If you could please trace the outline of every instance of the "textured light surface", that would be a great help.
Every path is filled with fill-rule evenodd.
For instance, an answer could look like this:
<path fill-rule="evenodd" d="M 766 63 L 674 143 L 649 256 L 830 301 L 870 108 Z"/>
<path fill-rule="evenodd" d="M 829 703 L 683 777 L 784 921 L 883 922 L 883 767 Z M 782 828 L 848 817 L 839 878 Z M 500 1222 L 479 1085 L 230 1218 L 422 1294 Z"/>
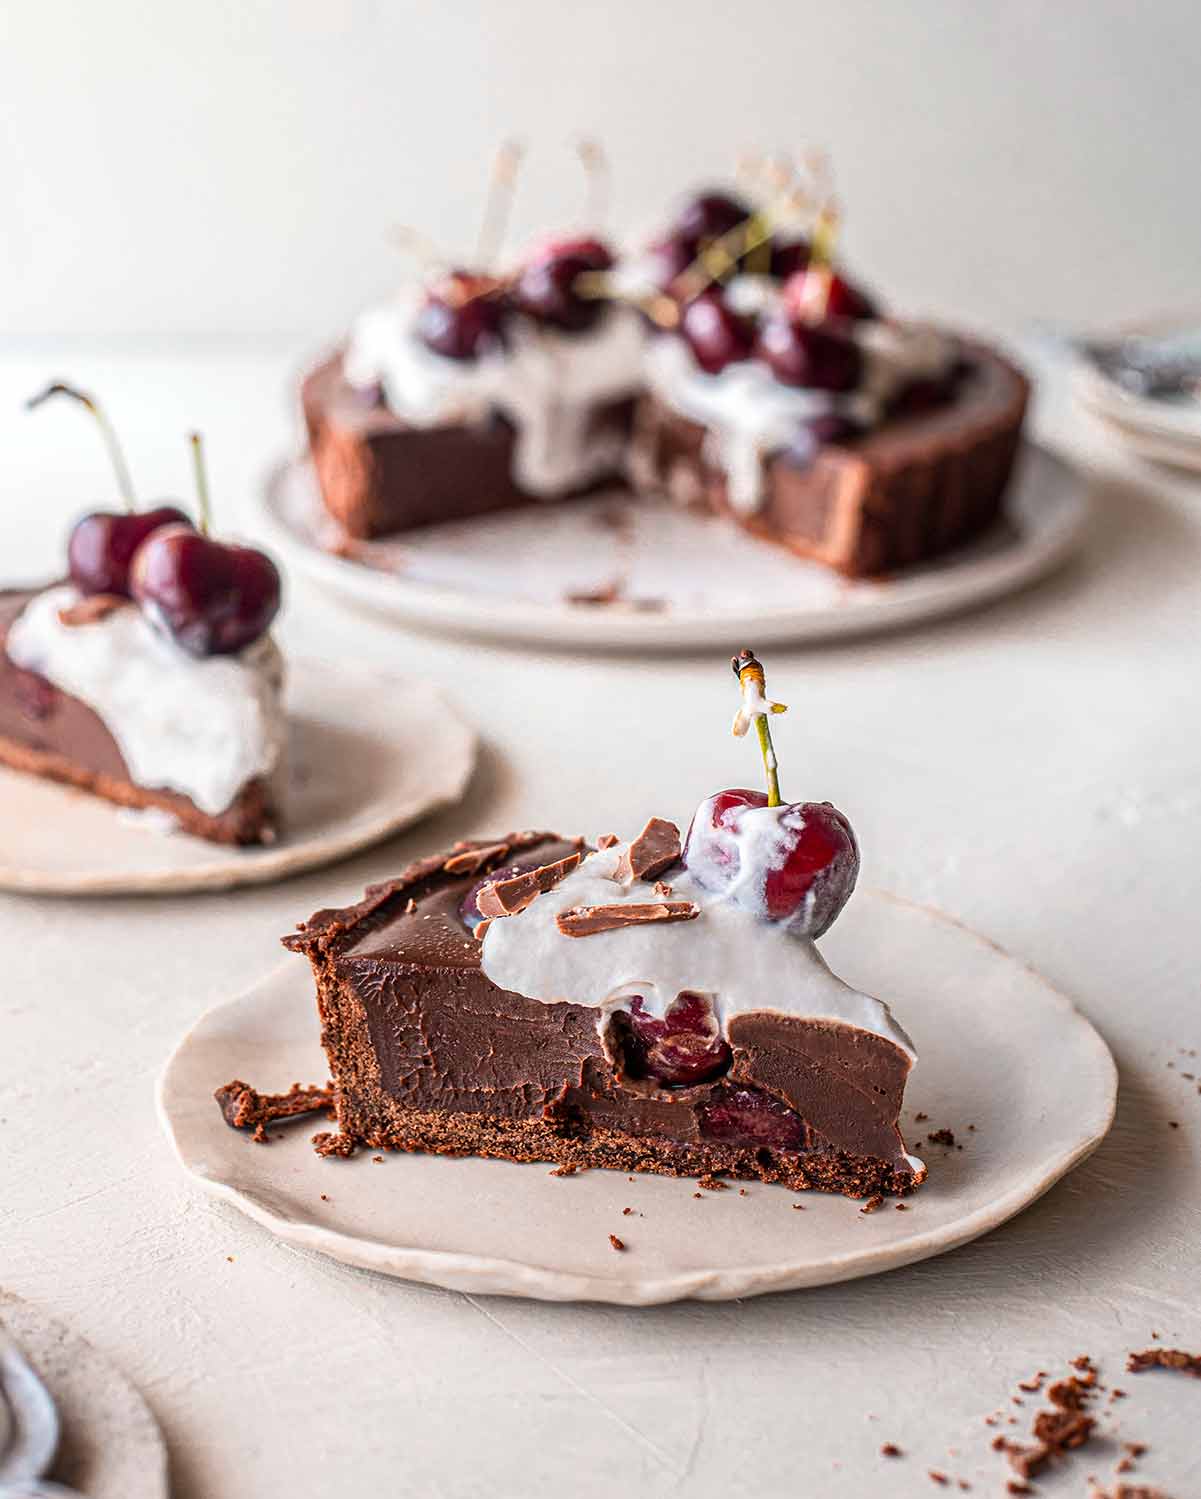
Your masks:
<path fill-rule="evenodd" d="M 1151 1444 L 1140 1471 L 1175 1496 L 1201 1490 L 1193 1381 L 1120 1372 L 1125 1351 L 1151 1343 L 1201 1349 L 1201 1099 L 1183 1048 L 1200 1047 L 1197 917 L 1201 899 L 1197 621 L 1201 614 L 1201 494 L 1185 480 L 1129 463 L 1045 381 L 1034 430 L 1101 471 L 1095 533 L 1078 564 L 987 612 L 895 636 L 812 651 L 765 651 L 770 684 L 791 710 L 774 728 L 785 795 L 831 799 L 851 817 L 864 851 L 863 881 L 939 905 L 1027 959 L 1086 1010 L 1113 1048 L 1123 1075 L 1115 1130 L 1087 1163 L 1017 1220 L 955 1253 L 874 1279 L 747 1302 L 642 1310 L 490 1300 L 391 1281 L 282 1246 L 238 1214 L 199 1195 L 174 1163 L 154 1119 L 154 1076 L 193 1018 L 277 963 L 276 937 L 319 906 L 357 898 L 364 884 L 457 837 L 534 823 L 631 833 L 653 812 L 674 816 L 717 788 L 755 780 L 754 749 L 729 737 L 734 691 L 727 658 L 591 659 L 432 640 L 335 608 L 316 590 L 286 596 L 282 643 L 324 658 L 351 647 L 379 666 L 439 676 L 484 733 L 489 749 L 467 802 L 419 830 L 333 869 L 252 892 L 171 900 L 44 901 L 2 896 L 0 1279 L 86 1336 L 139 1384 L 167 1432 L 176 1499 L 253 1499 L 291 1487 L 317 1499 L 398 1487 L 450 1499 L 553 1491 L 724 1499 L 731 1493 L 859 1499 L 877 1483 L 898 1499 L 926 1499 L 929 1466 L 964 1475 L 979 1494 L 999 1491 L 1003 1464 L 982 1421 L 1029 1375 L 1087 1351 L 1130 1396 L 1113 1407 L 1124 1437 Z M 240 499 L 287 444 L 288 359 L 131 359 L 64 347 L 0 362 L 0 408 L 9 412 L 51 372 L 69 373 L 106 394 L 146 494 L 180 493 L 187 479 L 186 430 L 206 430 L 219 517 L 235 525 Z M 7 572 L 36 578 L 56 565 L 70 517 L 112 492 L 91 432 L 51 411 L 7 422 L 0 548 Z M 1111 1460 L 1083 1453 L 1039 1492 L 1076 1496 Z M 877 1454 L 891 1440 L 909 1455 L 890 1462 Z"/>

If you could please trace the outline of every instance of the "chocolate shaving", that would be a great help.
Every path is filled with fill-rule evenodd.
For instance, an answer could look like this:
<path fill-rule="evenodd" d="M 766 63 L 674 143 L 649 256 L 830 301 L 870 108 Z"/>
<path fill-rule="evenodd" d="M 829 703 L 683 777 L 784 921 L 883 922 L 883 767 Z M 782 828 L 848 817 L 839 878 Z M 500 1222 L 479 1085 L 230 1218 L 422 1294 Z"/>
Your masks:
<path fill-rule="evenodd" d="M 609 1241 L 612 1248 L 616 1251 L 620 1252 L 625 1250 L 627 1246 L 619 1237 L 613 1234 L 609 1234 Z"/>
<path fill-rule="evenodd" d="M 572 907 L 559 913 L 556 919 L 559 932 L 568 937 L 584 937 L 627 927 L 661 922 L 670 923 L 696 919 L 700 913 L 699 906 L 687 901 L 661 901 L 656 903 L 630 903 Z"/>
<path fill-rule="evenodd" d="M 129 604 L 129 600 L 119 595 L 104 593 L 98 593 L 83 597 L 72 605 L 62 608 L 58 612 L 59 621 L 65 626 L 74 627 L 84 626 L 101 621 L 119 609 Z"/>
<path fill-rule="evenodd" d="M 279 1120 L 297 1117 L 333 1107 L 333 1083 L 328 1081 L 323 1087 L 303 1087 L 297 1082 L 284 1094 L 261 1094 L 241 1080 L 234 1080 L 217 1089 L 214 1095 L 225 1122 L 232 1128 L 252 1131 L 252 1137 L 256 1143 L 269 1143 L 266 1126 Z"/>
<path fill-rule="evenodd" d="M 1201 1378 L 1201 1356 L 1176 1349 L 1160 1348 L 1151 1348 L 1138 1352 L 1129 1353 L 1126 1366 L 1128 1372 L 1140 1373 L 1156 1367 L 1185 1374 L 1195 1378 Z"/>
<path fill-rule="evenodd" d="M 882 1194 L 875 1194 L 867 1199 L 867 1200 L 859 1210 L 861 1214 L 871 1214 L 878 1210 L 884 1202 L 884 1198 Z"/>
<path fill-rule="evenodd" d="M 539 895 L 552 889 L 581 863 L 582 854 L 578 851 L 569 854 L 557 861 L 490 883 L 481 889 L 476 898 L 477 907 L 481 915 L 487 918 L 498 918 L 514 914 L 524 909 Z"/>
<path fill-rule="evenodd" d="M 486 865 L 504 857 L 510 851 L 510 844 L 503 842 L 495 844 L 475 847 L 456 844 L 455 850 L 442 866 L 443 871 L 450 874 L 475 874 L 481 871 Z"/>
<path fill-rule="evenodd" d="M 682 854 L 679 829 L 674 823 L 652 816 L 620 857 L 613 877 L 620 882 L 627 883 L 637 879 L 652 881 L 671 865 L 677 862 Z"/>
<path fill-rule="evenodd" d="M 615 834 L 609 833 L 598 837 L 596 841 L 596 848 L 599 850 L 604 850 L 614 846 L 620 841 Z"/>

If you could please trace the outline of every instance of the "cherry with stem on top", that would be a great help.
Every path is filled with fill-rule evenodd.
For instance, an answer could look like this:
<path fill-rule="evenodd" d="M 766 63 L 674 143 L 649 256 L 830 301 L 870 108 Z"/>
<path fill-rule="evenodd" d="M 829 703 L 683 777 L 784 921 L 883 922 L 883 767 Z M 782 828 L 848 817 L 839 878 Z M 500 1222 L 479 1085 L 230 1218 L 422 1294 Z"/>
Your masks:
<path fill-rule="evenodd" d="M 86 514 L 74 525 L 67 547 L 69 577 L 83 595 L 106 594 L 125 597 L 129 595 L 129 572 L 132 558 L 142 543 L 155 531 L 168 524 L 189 524 L 187 515 L 175 506 L 162 505 L 140 512 L 130 473 L 117 433 L 100 403 L 91 395 L 65 382 L 55 381 L 25 403 L 31 411 L 53 397 L 67 397 L 83 406 L 96 422 L 113 467 L 124 511 L 97 511 Z"/>
<path fill-rule="evenodd" d="M 136 552 L 131 568 L 131 593 L 147 615 L 185 651 L 196 657 L 236 653 L 263 636 L 280 608 L 281 580 L 273 561 L 258 549 L 218 542 L 210 536 L 211 506 L 200 435 L 195 432 L 190 438 L 196 482 L 200 530 L 184 525 L 167 526 L 152 535 Z"/>
<path fill-rule="evenodd" d="M 682 853 L 685 865 L 700 884 L 804 938 L 820 937 L 838 915 L 853 890 L 859 867 L 858 848 L 848 819 L 828 802 L 783 802 L 768 717 L 786 710 L 766 696 L 764 668 L 751 652 L 744 649 L 731 663 L 740 685 L 743 700 L 734 721 L 734 734 L 741 736 L 754 724 L 766 771 L 767 792 L 733 788 L 713 794 L 696 811 Z"/>

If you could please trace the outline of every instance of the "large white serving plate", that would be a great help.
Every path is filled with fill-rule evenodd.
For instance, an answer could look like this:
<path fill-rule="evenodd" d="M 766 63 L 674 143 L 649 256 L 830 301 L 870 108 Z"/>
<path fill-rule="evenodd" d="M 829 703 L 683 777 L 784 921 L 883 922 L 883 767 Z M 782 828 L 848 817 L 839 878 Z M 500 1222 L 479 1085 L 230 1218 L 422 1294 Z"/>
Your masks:
<path fill-rule="evenodd" d="M 329 550 L 329 527 L 309 464 L 298 462 L 275 471 L 258 500 L 257 529 L 290 566 L 349 601 L 421 628 L 524 643 L 591 649 L 732 648 L 753 637 L 757 645 L 826 640 L 891 629 L 984 604 L 1026 586 L 1062 562 L 1082 535 L 1088 512 L 1085 479 L 1048 452 L 1026 445 L 1020 458 L 1002 522 L 976 543 L 950 556 L 879 581 L 854 582 L 752 537 L 720 518 L 704 518 L 664 501 L 603 496 L 437 526 L 357 547 L 352 557 Z M 619 583 L 621 600 L 603 604 L 568 601 L 601 592 Z"/>
<path fill-rule="evenodd" d="M 845 979 L 891 1000 L 920 1052 L 906 1100 L 906 1137 L 929 1163 L 929 1179 L 899 1213 L 890 1201 L 866 1216 L 853 1201 L 758 1184 L 698 1195 L 695 1181 L 601 1171 L 555 1178 L 547 1166 L 364 1151 L 349 1160 L 320 1160 L 308 1140 L 325 1123 L 296 1123 L 265 1147 L 226 1126 L 213 1099 L 214 1088 L 238 1077 L 266 1091 L 326 1078 L 308 962 L 292 958 L 253 988 L 209 1011 L 182 1040 L 159 1081 L 159 1115 L 180 1160 L 204 1190 L 234 1205 L 283 1240 L 357 1266 L 468 1292 L 641 1305 L 690 1297 L 721 1300 L 852 1279 L 932 1257 L 989 1231 L 1039 1197 L 1098 1144 L 1111 1124 L 1116 1097 L 1116 1068 L 1103 1040 L 1073 1005 L 1022 962 L 936 911 L 872 891 L 859 894 L 823 943 L 824 954 Z M 924 1142 L 927 1133 L 950 1127 L 962 1149 Z M 610 1233 L 628 1246 L 616 1253 Z"/>
<path fill-rule="evenodd" d="M 289 663 L 287 698 L 289 736 L 284 822 L 278 841 L 268 846 L 241 849 L 221 846 L 163 827 L 163 818 L 128 811 L 76 789 L 0 767 L 0 888 L 28 893 L 84 895 L 178 893 L 271 882 L 349 856 L 457 800 L 465 790 L 476 762 L 477 736 L 431 683 L 381 673 L 342 662 L 333 665 L 301 660 Z"/>

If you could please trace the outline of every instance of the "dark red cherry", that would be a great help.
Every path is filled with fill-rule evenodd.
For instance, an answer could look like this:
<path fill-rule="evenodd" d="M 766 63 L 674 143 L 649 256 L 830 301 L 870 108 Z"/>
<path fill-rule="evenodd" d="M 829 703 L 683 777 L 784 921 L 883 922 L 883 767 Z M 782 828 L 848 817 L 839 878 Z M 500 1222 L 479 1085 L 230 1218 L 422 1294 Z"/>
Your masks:
<path fill-rule="evenodd" d="M 756 356 L 768 365 L 778 380 L 787 385 L 833 391 L 850 391 L 858 385 L 862 376 L 863 360 L 858 346 L 849 335 L 847 326 L 826 322 L 813 324 L 781 313 L 769 318 L 760 330 L 755 349 Z"/>
<path fill-rule="evenodd" d="M 94 512 L 83 516 L 71 532 L 67 548 L 69 577 L 82 594 L 106 593 L 124 596 L 129 595 L 129 570 L 134 553 L 155 530 L 170 524 L 191 525 L 188 516 L 177 507 L 165 505 L 147 511 L 130 513 Z"/>
<path fill-rule="evenodd" d="M 722 1037 L 709 1000 L 701 994 L 685 992 L 677 996 L 661 1020 L 645 1012 L 642 997 L 634 997 L 619 1029 L 626 1071 L 634 1078 L 650 1077 L 667 1086 L 691 1086 L 713 1079 L 728 1070 L 731 1057 L 730 1047 Z"/>
<path fill-rule="evenodd" d="M 697 1115 L 702 1135 L 710 1139 L 734 1145 L 767 1146 L 790 1150 L 803 1150 L 806 1144 L 804 1122 L 796 1112 L 771 1095 L 755 1088 L 722 1085 L 710 1099 L 698 1106 Z"/>
<path fill-rule="evenodd" d="M 604 306 L 604 298 L 587 294 L 576 284 L 580 277 L 610 270 L 615 262 L 612 253 L 598 239 L 553 242 L 534 254 L 519 274 L 513 290 L 513 302 L 524 313 L 537 321 L 565 331 L 584 331 L 594 325 Z"/>
<path fill-rule="evenodd" d="M 820 316 L 833 319 L 870 320 L 879 317 L 878 307 L 868 295 L 836 272 L 829 276 L 827 291 L 825 271 L 804 269 L 789 277 L 783 289 L 784 300 L 789 309 L 802 316 L 812 316 L 812 308 L 816 306 Z"/>
<path fill-rule="evenodd" d="M 684 847 L 684 864 L 698 881 L 718 893 L 725 892 L 769 920 L 783 922 L 803 937 L 819 938 L 835 920 L 854 889 L 859 869 L 859 851 L 848 819 L 829 803 L 793 803 L 768 810 L 766 793 L 744 789 L 721 791 L 702 803 L 693 818 Z M 754 824 L 743 821 L 749 811 L 754 817 Z M 769 818 L 776 826 L 764 829 Z M 748 868 L 743 860 L 756 862 Z"/>
<path fill-rule="evenodd" d="M 750 216 L 751 210 L 744 202 L 728 194 L 714 191 L 698 194 L 685 204 L 676 221 L 674 228 L 674 237 L 695 245 L 718 238 L 740 225 Z"/>
<path fill-rule="evenodd" d="M 748 358 L 754 346 L 755 332 L 752 320 L 733 311 L 717 290 L 709 289 L 686 303 L 682 311 L 679 331 L 688 344 L 698 365 L 708 374 L 717 374 L 729 364 Z"/>
<path fill-rule="evenodd" d="M 431 287 L 417 317 L 417 334 L 429 349 L 447 358 L 463 361 L 475 359 L 501 343 L 505 305 L 497 282 L 491 278 L 456 270 Z"/>
<path fill-rule="evenodd" d="M 198 657 L 237 652 L 263 635 L 280 609 L 281 578 L 271 559 L 257 549 L 220 543 L 184 526 L 169 526 L 153 534 L 135 554 L 130 574 L 132 596 L 149 616 L 187 652 Z"/>
<path fill-rule="evenodd" d="M 776 280 L 785 281 L 807 266 L 810 258 L 810 245 L 804 238 L 779 242 L 773 241 L 771 251 L 770 273 Z"/>

